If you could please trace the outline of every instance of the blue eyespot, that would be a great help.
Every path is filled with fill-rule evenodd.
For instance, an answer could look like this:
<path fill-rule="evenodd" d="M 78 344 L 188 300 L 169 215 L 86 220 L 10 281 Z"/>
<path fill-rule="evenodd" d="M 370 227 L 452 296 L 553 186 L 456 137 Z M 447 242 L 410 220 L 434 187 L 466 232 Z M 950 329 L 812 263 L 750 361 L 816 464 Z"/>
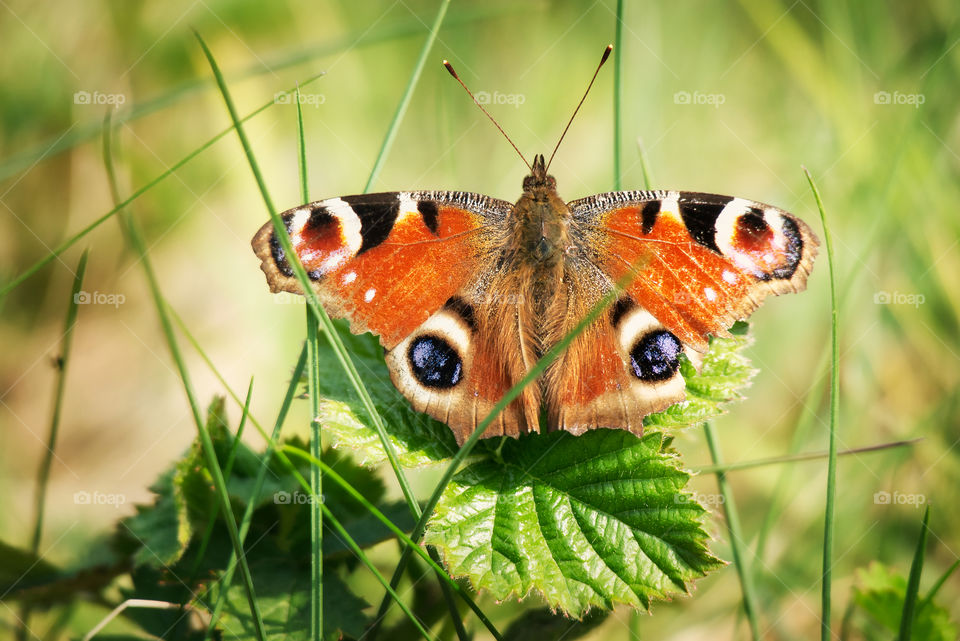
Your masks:
<path fill-rule="evenodd" d="M 636 377 L 642 381 L 651 382 L 663 381 L 672 378 L 679 368 L 679 357 L 682 351 L 682 345 L 677 337 L 668 331 L 664 330 L 655 330 L 644 335 L 634 346 L 630 353 L 630 364 Z"/>
<path fill-rule="evenodd" d="M 430 388 L 443 389 L 451 388 L 458 384 L 462 378 L 463 367 L 462 360 L 452 346 L 441 338 L 431 335 L 424 335 L 413 340 L 408 351 L 408 357 L 412 371 L 416 379 L 423 385 Z"/>

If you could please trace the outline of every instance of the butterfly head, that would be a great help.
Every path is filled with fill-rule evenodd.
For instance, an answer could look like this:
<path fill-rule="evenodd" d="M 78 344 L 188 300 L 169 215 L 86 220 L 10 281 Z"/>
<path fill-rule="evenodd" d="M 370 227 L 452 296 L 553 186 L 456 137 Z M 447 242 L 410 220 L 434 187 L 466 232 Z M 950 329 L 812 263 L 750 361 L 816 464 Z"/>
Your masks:
<path fill-rule="evenodd" d="M 524 178 L 523 185 L 523 192 L 530 193 L 539 190 L 556 191 L 556 180 L 552 175 L 548 175 L 544 156 L 540 154 L 535 156 L 533 164 L 531 167 L 531 173 Z"/>

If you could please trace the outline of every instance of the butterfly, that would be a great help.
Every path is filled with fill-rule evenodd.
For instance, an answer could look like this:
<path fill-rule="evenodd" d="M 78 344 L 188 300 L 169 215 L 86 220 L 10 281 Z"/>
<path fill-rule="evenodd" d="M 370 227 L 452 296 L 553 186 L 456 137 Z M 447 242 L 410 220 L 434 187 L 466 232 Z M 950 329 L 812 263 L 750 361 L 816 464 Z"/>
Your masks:
<path fill-rule="evenodd" d="M 403 191 L 337 197 L 306 204 L 281 214 L 286 232 L 319 300 L 331 317 L 348 319 L 352 333 L 371 332 L 379 336 L 392 382 L 417 410 L 449 425 L 461 445 L 505 393 L 528 373 L 544 352 L 574 329 L 588 311 L 621 282 L 629 282 L 615 302 L 573 339 L 568 348 L 487 427 L 483 437 L 540 432 L 542 419 L 547 430 L 566 430 L 575 434 L 601 427 L 643 432 L 643 417 L 685 400 L 685 384 L 680 368 L 682 353 L 696 365 L 708 347 L 708 336 L 729 336 L 728 328 L 754 311 L 767 296 L 804 290 L 819 244 L 807 223 L 776 207 L 740 198 L 684 191 L 616 191 L 565 202 L 542 154 L 536 156 L 515 203 L 461 191 Z M 304 293 L 269 221 L 251 241 L 272 292 Z"/>

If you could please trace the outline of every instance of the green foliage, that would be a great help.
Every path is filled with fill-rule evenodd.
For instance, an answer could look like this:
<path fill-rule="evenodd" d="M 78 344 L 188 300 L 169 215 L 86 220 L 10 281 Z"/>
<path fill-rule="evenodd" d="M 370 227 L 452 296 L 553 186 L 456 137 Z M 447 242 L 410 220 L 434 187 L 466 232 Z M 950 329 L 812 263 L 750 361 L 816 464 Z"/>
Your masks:
<path fill-rule="evenodd" d="M 121 522 L 114 545 L 132 559 L 134 588 L 125 594 L 129 598 L 157 598 L 209 611 L 225 588 L 216 580 L 224 570 L 230 543 L 216 508 L 215 498 L 199 442 L 195 442 L 184 456 L 165 472 L 152 488 L 157 497 L 152 505 L 138 507 L 137 514 Z M 310 552 L 308 514 L 311 497 L 301 489 L 292 473 L 276 461 L 264 462 L 244 444 L 235 441 L 227 428 L 222 399 L 216 399 L 210 406 L 207 423 L 221 466 L 225 466 L 232 450 L 235 456 L 227 487 L 236 516 L 249 500 L 256 502 L 248 540 L 257 542 L 246 550 L 267 634 L 305 640 L 309 634 Z M 342 633 L 359 637 L 368 621 L 363 611 L 369 605 L 350 590 L 344 580 L 357 566 L 354 556 L 347 554 L 342 538 L 327 531 L 324 536 L 324 639 L 338 639 Z M 370 547 L 392 536 L 389 530 L 335 483 L 326 486 L 323 501 L 361 547 Z M 324 452 L 324 461 L 404 530 L 413 528 L 409 512 L 403 503 L 383 503 L 386 490 L 382 479 L 336 452 Z M 218 627 L 228 639 L 256 638 L 243 584 L 235 582 L 225 589 L 226 602 Z M 155 635 L 178 623 L 175 612 L 130 612 L 128 616 Z M 257 498 L 249 495 L 259 465 L 270 465 L 265 485 Z M 195 557 L 210 517 L 217 518 L 204 559 Z M 301 441 L 288 441 L 291 446 L 305 447 Z"/>
<path fill-rule="evenodd" d="M 870 641 L 890 640 L 899 629 L 908 583 L 907 578 L 892 568 L 878 562 L 873 562 L 865 569 L 860 569 L 856 572 L 857 582 L 853 591 L 853 603 L 870 618 L 861 626 L 864 637 Z M 925 601 L 920 603 L 914 614 L 912 637 L 915 641 L 954 641 L 958 636 L 958 626 L 950 620 L 949 612 L 942 606 L 932 601 Z"/>

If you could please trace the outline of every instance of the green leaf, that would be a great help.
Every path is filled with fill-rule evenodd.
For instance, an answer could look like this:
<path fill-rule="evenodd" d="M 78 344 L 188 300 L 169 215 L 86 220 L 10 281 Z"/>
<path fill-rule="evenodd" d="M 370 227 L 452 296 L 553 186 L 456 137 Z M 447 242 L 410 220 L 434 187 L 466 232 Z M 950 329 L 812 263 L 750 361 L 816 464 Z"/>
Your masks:
<path fill-rule="evenodd" d="M 353 357 L 375 404 L 383 417 L 398 458 L 403 466 L 418 466 L 439 462 L 452 456 L 457 448 L 450 429 L 445 425 L 411 409 L 410 405 L 391 383 L 383 357 L 383 349 L 371 334 L 350 335 L 343 322 L 338 322 L 342 339 Z M 740 390 L 748 384 L 755 371 L 740 351 L 751 342 L 743 327 L 735 327 L 736 332 L 730 338 L 712 339 L 709 352 L 705 355 L 699 372 L 683 357 L 681 366 L 687 389 L 687 400 L 644 419 L 644 425 L 651 429 L 666 429 L 692 426 L 724 413 L 723 404 L 742 398 Z M 375 465 L 386 460 L 386 453 L 359 400 L 342 374 L 330 349 L 325 344 L 320 348 L 326 365 L 320 391 L 326 399 L 321 402 L 320 415 L 325 435 L 330 437 L 335 447 L 349 449 L 362 465 Z"/>
<path fill-rule="evenodd" d="M 688 591 L 687 582 L 723 564 L 706 550 L 707 536 L 700 525 L 705 511 L 684 488 L 689 478 L 662 434 L 654 433 L 639 438 L 623 430 L 595 430 L 578 437 L 562 432 L 504 440 L 497 455 L 469 465 L 454 478 L 438 505 L 424 539 L 441 550 L 451 574 L 468 577 L 475 588 L 488 590 L 498 601 L 513 596 L 524 598 L 532 589 L 542 594 L 548 606 L 579 618 L 592 607 L 612 608 L 618 602 L 649 608 L 650 600 Z"/>
<path fill-rule="evenodd" d="M 874 624 L 879 624 L 880 630 L 872 630 L 869 626 L 865 626 L 864 633 L 867 639 L 892 639 L 900 627 L 900 621 L 907 589 L 907 580 L 905 576 L 878 562 L 873 562 L 865 569 L 857 570 L 857 584 L 854 588 L 853 599 L 855 604 L 868 614 Z M 919 604 L 914 616 L 912 635 L 913 641 L 952 641 L 958 638 L 958 628 L 950 619 L 949 611 L 936 603 L 927 601 Z"/>

